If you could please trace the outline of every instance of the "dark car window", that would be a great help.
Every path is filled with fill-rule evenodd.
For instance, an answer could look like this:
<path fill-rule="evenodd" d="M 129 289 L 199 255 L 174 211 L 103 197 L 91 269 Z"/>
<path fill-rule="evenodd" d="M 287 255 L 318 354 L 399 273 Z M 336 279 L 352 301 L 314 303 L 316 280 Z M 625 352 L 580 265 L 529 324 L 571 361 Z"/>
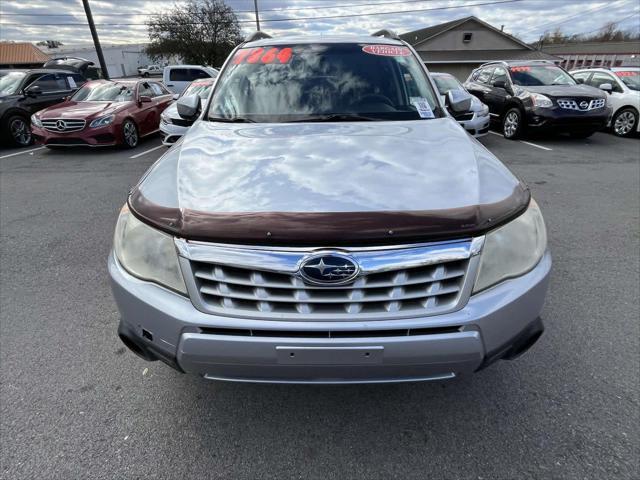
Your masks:
<path fill-rule="evenodd" d="M 34 86 L 38 86 L 43 93 L 48 93 L 69 90 L 66 80 L 62 74 L 47 74 L 35 76 L 29 79 L 28 87 Z"/>
<path fill-rule="evenodd" d="M 169 81 L 192 81 L 197 79 L 206 78 L 210 78 L 210 75 L 206 72 L 200 69 L 186 68 L 175 68 L 170 70 L 170 74 Z"/>
<path fill-rule="evenodd" d="M 75 93 L 71 99 L 78 102 L 84 101 L 88 102 L 92 101 L 121 102 L 131 101 L 133 98 L 133 90 L 130 84 L 124 84 L 113 82 L 103 82 L 87 83 Z"/>
<path fill-rule="evenodd" d="M 146 96 L 149 97 L 153 98 L 153 97 L 157 96 L 157 94 L 151 87 L 149 83 L 140 83 L 138 87 L 138 97 Z"/>
<path fill-rule="evenodd" d="M 495 68 L 496 67 L 489 67 L 482 69 L 479 74 L 476 81 L 480 83 L 487 84 L 489 84 L 492 74 Z"/>
<path fill-rule="evenodd" d="M 14 71 L 12 72 L 8 72 L 0 73 L 0 95 L 11 95 L 17 93 L 19 91 L 23 81 L 26 76 L 25 72 Z"/>
<path fill-rule="evenodd" d="M 332 121 L 337 115 L 341 118 L 359 116 L 364 120 L 408 120 L 435 117 L 434 111 L 439 111 L 437 98 L 418 59 L 403 45 L 332 44 L 304 44 L 288 46 L 243 48 L 236 51 L 219 80 L 211 102 L 209 117 L 232 119 L 238 117 L 260 122 L 312 121 Z"/>
<path fill-rule="evenodd" d="M 617 83 L 617 82 L 611 75 L 604 73 L 599 72 L 595 72 L 591 78 L 588 82 L 588 84 L 599 89 L 600 85 L 608 83 L 611 84 L 613 91 L 622 92 L 621 87 Z"/>
<path fill-rule="evenodd" d="M 509 69 L 514 84 L 518 86 L 539 86 L 562 85 L 576 85 L 575 80 L 566 72 L 560 68 L 554 65 L 526 65 L 522 66 L 511 66 Z"/>
<path fill-rule="evenodd" d="M 579 72 L 577 73 L 573 73 L 571 74 L 575 80 L 582 80 L 584 84 L 585 83 L 586 83 L 588 78 L 591 74 L 591 72 Z"/>
<path fill-rule="evenodd" d="M 505 68 L 499 66 L 497 67 L 496 67 L 493 74 L 491 78 L 491 84 L 495 84 L 493 83 L 500 81 L 507 83 L 508 83 L 508 81 L 507 72 Z"/>

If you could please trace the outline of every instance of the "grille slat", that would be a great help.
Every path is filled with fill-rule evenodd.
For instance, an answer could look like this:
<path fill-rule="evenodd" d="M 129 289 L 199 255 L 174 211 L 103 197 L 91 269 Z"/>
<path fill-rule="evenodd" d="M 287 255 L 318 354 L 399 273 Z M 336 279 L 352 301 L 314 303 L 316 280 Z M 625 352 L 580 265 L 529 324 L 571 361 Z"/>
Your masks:
<path fill-rule="evenodd" d="M 556 101 L 560 107 L 564 109 L 574 110 L 581 111 L 588 111 L 605 107 L 606 103 L 605 99 L 560 99 Z M 581 106 L 585 104 L 587 106 Z"/>
<path fill-rule="evenodd" d="M 469 263 L 469 258 L 422 266 L 415 266 L 361 274 L 352 284 L 333 286 L 306 285 L 297 274 L 266 271 L 248 267 L 229 266 L 201 261 L 189 261 L 200 305 L 207 311 L 218 314 L 241 315 L 257 318 L 318 319 L 347 318 L 351 319 L 368 318 L 373 314 L 379 314 L 385 318 L 401 317 L 410 314 L 420 315 L 433 314 L 453 310 L 460 301 Z"/>
<path fill-rule="evenodd" d="M 82 130 L 86 126 L 86 121 L 81 119 L 49 119 L 45 120 L 41 120 L 43 128 L 44 128 L 48 131 L 57 133 L 60 132 L 66 133 L 67 132 L 74 132 Z"/>

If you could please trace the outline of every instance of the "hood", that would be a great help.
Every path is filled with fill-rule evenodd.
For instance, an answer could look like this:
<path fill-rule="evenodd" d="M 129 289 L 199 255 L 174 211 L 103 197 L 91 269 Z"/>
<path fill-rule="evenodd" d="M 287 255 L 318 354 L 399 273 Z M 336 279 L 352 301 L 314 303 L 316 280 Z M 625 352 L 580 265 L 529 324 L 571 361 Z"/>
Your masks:
<path fill-rule="evenodd" d="M 106 115 L 110 115 L 128 107 L 133 102 L 78 102 L 70 101 L 55 105 L 44 110 L 39 113 L 39 117 L 43 119 L 74 118 L 87 119 L 91 117 L 97 117 Z"/>
<path fill-rule="evenodd" d="M 606 96 L 605 92 L 597 88 L 586 85 L 554 85 L 552 86 L 533 86 L 521 87 L 532 93 L 537 93 L 553 97 L 570 97 L 599 98 L 605 98 Z"/>
<path fill-rule="evenodd" d="M 490 229 L 522 212 L 529 202 L 529 192 L 502 163 L 463 130 L 452 118 L 440 118 L 426 121 L 275 124 L 227 124 L 198 121 L 178 144 L 153 166 L 132 193 L 128 204 L 136 215 L 162 229 L 186 238 L 231 243 L 272 243 L 329 245 L 425 241 L 436 238 L 468 236 Z"/>

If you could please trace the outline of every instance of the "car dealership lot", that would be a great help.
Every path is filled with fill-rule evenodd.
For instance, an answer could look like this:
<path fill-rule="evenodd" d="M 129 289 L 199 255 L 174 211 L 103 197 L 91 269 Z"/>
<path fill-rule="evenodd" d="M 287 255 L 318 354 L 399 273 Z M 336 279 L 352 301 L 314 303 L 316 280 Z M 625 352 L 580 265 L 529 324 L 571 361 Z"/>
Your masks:
<path fill-rule="evenodd" d="M 0 150 L 1 320 L 0 326 L 2 478 L 424 478 L 638 478 L 639 365 L 640 339 L 637 289 L 639 281 L 638 234 L 640 141 L 599 133 L 584 141 L 565 138 L 508 141 L 492 133 L 481 141 L 529 184 L 544 213 L 555 263 L 544 315 L 547 331 L 540 341 L 516 363 L 500 362 L 475 375 L 446 383 L 330 387 L 212 383 L 175 372 L 159 362 L 146 363 L 125 349 L 116 335 L 118 316 L 107 282 L 106 261 L 117 213 L 131 187 L 163 150 L 158 137 L 144 140 L 135 150 L 77 149 L 54 151 L 33 147 L 23 150 Z"/>

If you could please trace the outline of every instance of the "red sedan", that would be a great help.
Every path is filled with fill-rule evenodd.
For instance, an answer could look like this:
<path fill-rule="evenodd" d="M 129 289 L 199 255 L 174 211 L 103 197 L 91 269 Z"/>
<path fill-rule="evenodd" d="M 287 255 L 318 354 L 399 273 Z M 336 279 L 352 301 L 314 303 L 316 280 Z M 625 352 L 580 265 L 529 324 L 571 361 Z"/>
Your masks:
<path fill-rule="evenodd" d="M 140 138 L 158 131 L 161 113 L 172 101 L 172 94 L 159 82 L 140 80 L 120 80 L 114 81 L 99 80 L 88 82 L 66 101 L 43 110 L 33 115 L 31 121 L 33 135 L 35 141 L 48 147 L 73 146 L 99 146 L 120 145 L 130 148 L 136 147 Z"/>

